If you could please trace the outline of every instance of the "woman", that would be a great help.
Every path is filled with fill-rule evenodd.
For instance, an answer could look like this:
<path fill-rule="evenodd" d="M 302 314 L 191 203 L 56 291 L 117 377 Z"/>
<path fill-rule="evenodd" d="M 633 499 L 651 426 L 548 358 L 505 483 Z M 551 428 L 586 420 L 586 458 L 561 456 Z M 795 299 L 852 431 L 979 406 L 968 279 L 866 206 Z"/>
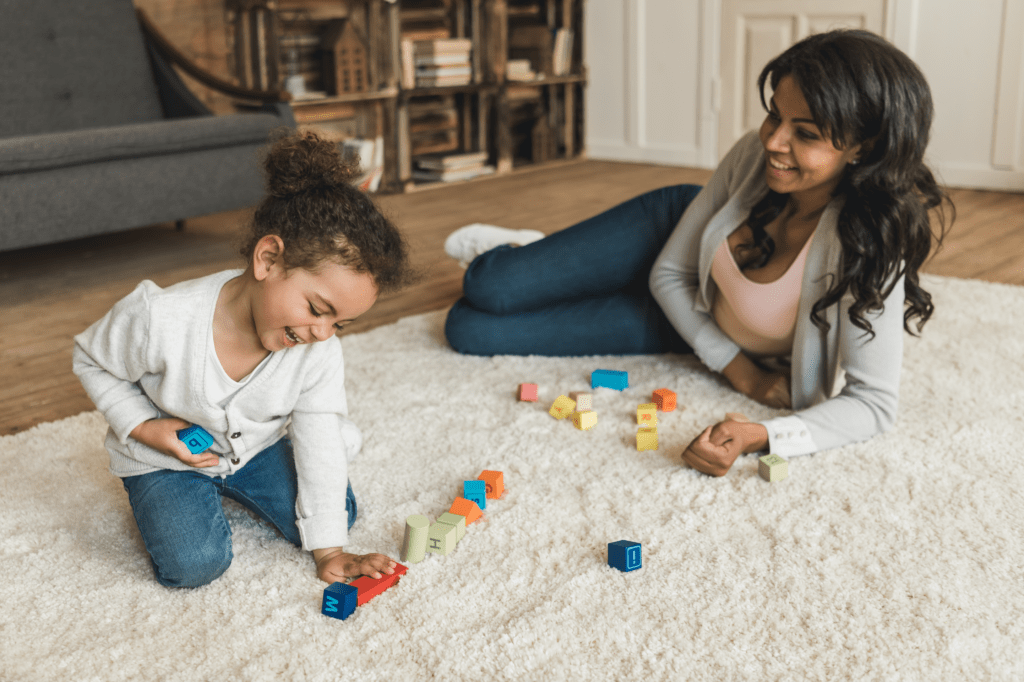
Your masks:
<path fill-rule="evenodd" d="M 841 30 L 808 37 L 768 63 L 757 81 L 767 116 L 759 131 L 738 141 L 704 188 L 677 185 L 640 196 L 601 215 L 521 248 L 498 247 L 478 256 L 467 269 L 463 297 L 450 312 L 445 333 L 459 352 L 567 355 L 693 351 L 711 370 L 722 373 L 736 390 L 764 404 L 796 412 L 755 424 L 730 420 L 707 427 L 685 450 L 683 461 L 707 474 L 724 475 L 740 453 L 767 450 L 785 456 L 802 455 L 867 439 L 892 427 L 897 409 L 903 333 L 915 319 L 918 332 L 933 312 L 930 295 L 919 286 L 918 270 L 946 227 L 941 209 L 939 235 L 932 236 L 928 211 L 950 203 L 923 162 L 932 115 L 930 89 L 916 64 L 886 41 L 868 32 Z"/>

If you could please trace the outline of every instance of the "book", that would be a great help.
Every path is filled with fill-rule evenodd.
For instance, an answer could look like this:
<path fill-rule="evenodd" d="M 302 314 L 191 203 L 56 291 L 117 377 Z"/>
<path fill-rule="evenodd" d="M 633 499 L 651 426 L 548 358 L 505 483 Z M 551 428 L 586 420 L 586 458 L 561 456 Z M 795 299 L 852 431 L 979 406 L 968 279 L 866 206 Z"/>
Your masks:
<path fill-rule="evenodd" d="M 416 68 L 416 79 L 425 78 L 451 76 L 471 76 L 472 70 L 470 64 L 459 64 L 455 65 L 429 67 L 425 66 Z"/>
<path fill-rule="evenodd" d="M 437 76 L 417 77 L 416 82 L 417 87 L 425 88 L 432 87 L 439 87 L 465 85 L 471 82 L 471 76 L 467 75 L 455 75 L 451 76 Z"/>
<path fill-rule="evenodd" d="M 417 55 L 414 58 L 414 63 L 417 67 L 422 66 L 446 65 L 461 64 L 468 64 L 469 53 L 459 53 L 445 54 Z"/>
<path fill-rule="evenodd" d="M 414 53 L 417 55 L 431 55 L 469 53 L 472 48 L 472 40 L 468 38 L 456 38 L 452 39 L 419 41 L 414 41 Z"/>
<path fill-rule="evenodd" d="M 486 151 L 455 154 L 438 155 L 421 157 L 416 159 L 416 163 L 421 169 L 428 170 L 447 170 L 458 169 L 475 166 L 482 166 L 487 159 L 488 155 Z"/>
<path fill-rule="evenodd" d="M 407 39 L 403 39 L 400 44 L 401 70 L 401 86 L 405 89 L 411 89 L 416 87 L 415 78 L 414 53 L 414 41 Z"/>
<path fill-rule="evenodd" d="M 432 181 L 441 182 L 451 182 L 470 179 L 484 175 L 492 174 L 496 171 L 494 166 L 480 166 L 460 169 L 438 170 L 413 170 L 412 175 L 414 180 Z"/>

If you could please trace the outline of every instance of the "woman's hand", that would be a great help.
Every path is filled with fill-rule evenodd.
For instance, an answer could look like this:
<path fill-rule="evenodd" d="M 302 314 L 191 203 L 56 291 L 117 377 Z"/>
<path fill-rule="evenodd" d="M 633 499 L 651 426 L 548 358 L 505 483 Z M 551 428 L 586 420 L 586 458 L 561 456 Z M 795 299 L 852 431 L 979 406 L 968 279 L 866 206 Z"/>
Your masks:
<path fill-rule="evenodd" d="M 760 424 L 730 420 L 729 419 L 706 428 L 682 453 L 682 460 L 693 468 L 706 474 L 718 477 L 723 476 L 727 473 L 739 455 L 764 449 L 768 444 L 768 433 L 766 428 Z"/>
<path fill-rule="evenodd" d="M 215 466 L 219 461 L 219 457 L 215 454 L 208 451 L 193 455 L 186 445 L 177 436 L 177 431 L 187 428 L 192 424 L 177 418 L 165 418 L 149 420 L 138 425 L 129 433 L 130 437 L 164 454 L 175 458 L 192 467 L 201 468 Z"/>
<path fill-rule="evenodd" d="M 376 553 L 361 555 L 345 553 L 341 547 L 312 550 L 316 566 L 318 578 L 327 583 L 344 582 L 348 579 L 366 575 L 375 579 L 380 579 L 385 574 L 389 575 L 394 573 L 395 562 L 385 555 Z"/>
<path fill-rule="evenodd" d="M 752 360 L 742 353 L 738 353 L 734 358 L 723 370 L 723 374 L 737 391 L 756 401 L 769 407 L 785 409 L 791 408 L 791 398 L 789 377 L 783 374 L 764 371 L 755 364 Z"/>

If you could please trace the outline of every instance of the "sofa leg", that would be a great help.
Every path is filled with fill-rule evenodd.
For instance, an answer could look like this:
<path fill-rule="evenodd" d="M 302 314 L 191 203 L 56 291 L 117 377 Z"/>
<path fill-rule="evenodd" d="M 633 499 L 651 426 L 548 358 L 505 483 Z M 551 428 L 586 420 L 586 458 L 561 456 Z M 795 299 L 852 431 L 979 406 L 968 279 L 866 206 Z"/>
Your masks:
<path fill-rule="evenodd" d="M 184 231 L 185 227 L 185 219 L 180 219 L 175 221 L 175 230 L 179 232 Z"/>

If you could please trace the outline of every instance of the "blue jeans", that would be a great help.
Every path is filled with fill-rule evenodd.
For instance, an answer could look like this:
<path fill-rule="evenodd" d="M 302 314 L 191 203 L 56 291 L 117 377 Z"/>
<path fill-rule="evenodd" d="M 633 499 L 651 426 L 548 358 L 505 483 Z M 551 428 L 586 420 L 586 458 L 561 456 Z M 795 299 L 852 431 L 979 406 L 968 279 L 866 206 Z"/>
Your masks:
<path fill-rule="evenodd" d="M 691 352 L 651 295 L 647 284 L 652 265 L 686 209 L 701 188 L 693 185 L 675 185 L 645 193 L 584 221 L 528 245 L 517 247 L 501 246 L 480 255 L 468 266 L 463 283 L 464 297 L 455 303 L 447 317 L 445 332 L 450 345 L 460 353 L 479 355 L 521 355 L 568 356 L 646 354 L 669 352 Z"/>
<path fill-rule="evenodd" d="M 228 568 L 232 560 L 231 531 L 221 503 L 221 496 L 230 498 L 245 506 L 274 527 L 293 545 L 302 546 L 296 522 L 297 481 L 291 444 L 287 437 L 282 439 L 262 451 L 240 470 L 223 478 L 214 477 L 195 471 L 162 470 L 122 479 L 137 523 L 153 565 L 158 582 L 169 587 L 198 587 L 212 582 Z M 346 504 L 349 528 L 357 515 L 356 499 L 349 483 Z"/>

